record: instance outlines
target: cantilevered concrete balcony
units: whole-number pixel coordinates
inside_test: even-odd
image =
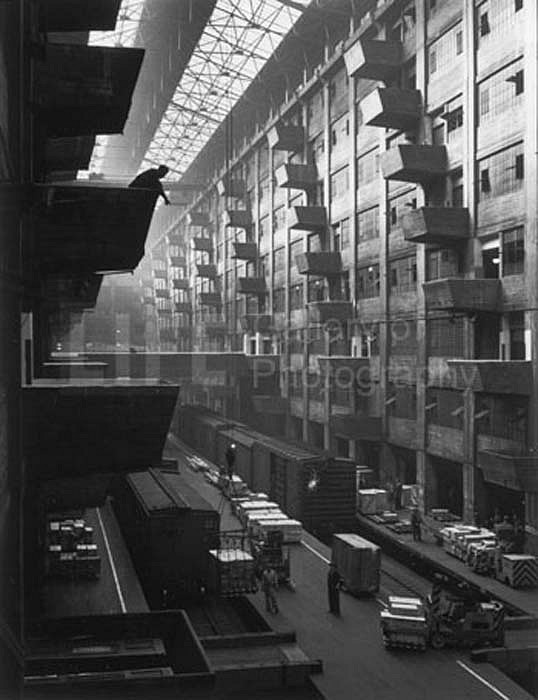
[[[159,464],[180,387],[169,384],[131,380],[106,381],[98,386],[81,380],[74,384],[59,380],[56,384],[37,382],[22,391],[24,424],[23,429],[24,456],[27,468],[26,477],[29,481],[51,478],[66,478],[79,475],[91,475],[125,471],[127,462],[130,469],[146,468],[151,464]]]
[[[258,247],[256,243],[243,243],[233,242],[234,252],[233,258],[241,260],[253,260],[257,258],[258,252]]]
[[[251,210],[229,209],[226,212],[225,226],[230,227],[246,229],[250,228],[253,223]]]
[[[54,138],[48,139],[44,145],[44,153],[43,162],[39,162],[39,155],[37,158],[36,166],[40,172],[44,172],[50,176],[55,173],[73,173],[72,179],[76,179],[76,170],[88,170],[95,142],[95,135],[88,135],[86,136],[76,136],[61,138]]]
[[[169,299],[170,297],[170,291],[167,289],[156,289],[155,292],[155,296],[158,298]]]
[[[421,110],[421,93],[417,90],[391,87],[387,88],[379,88],[368,95],[361,103],[361,109],[364,123],[368,125],[392,129],[405,130],[413,129],[419,122]]]
[[[173,267],[185,267],[187,263],[186,258],[185,256],[170,256],[169,261],[170,259],[170,265]]]
[[[318,276],[333,276],[342,273],[342,261],[340,252],[308,252],[297,255],[295,260],[299,274],[306,274]]]
[[[40,30],[44,32],[80,32],[94,30],[114,30],[121,0],[48,0],[39,4],[39,18]]]
[[[217,275],[217,270],[216,265],[212,264],[197,264],[197,276],[201,278],[210,279],[215,279]]]
[[[299,151],[303,148],[304,142],[304,127],[293,125],[286,125],[281,123],[272,127],[268,133],[268,139],[269,147],[276,150],[295,152]]]
[[[275,175],[277,186],[285,188],[307,190],[315,186],[319,181],[318,171],[316,165],[302,164],[283,164],[275,170]]]
[[[81,309],[92,308],[96,305],[103,278],[102,275],[89,274],[85,275],[63,276],[65,275],[55,276],[48,275],[42,280],[41,289],[41,294],[44,302],[49,306],[67,306]]]
[[[462,390],[469,388],[476,392],[480,392],[496,394],[511,394],[530,395],[533,389],[532,378],[532,363],[527,361],[480,360],[446,360],[450,371],[450,387],[455,389]]]
[[[135,190],[127,188],[107,188],[101,187],[40,185],[33,187],[33,228],[34,234],[33,249],[35,253],[34,264],[46,272],[99,273],[134,270],[144,255],[144,247],[158,193],[147,190]]]
[[[199,295],[199,301],[202,306],[219,307],[222,305],[222,301],[221,294],[217,292],[201,292]]]
[[[294,206],[289,209],[288,218],[290,229],[313,231],[319,231],[327,226],[327,215],[326,208],[322,206]]]
[[[442,176],[446,175],[448,164],[447,151],[445,146],[401,144],[390,149],[381,155],[381,170],[385,179],[419,183],[425,183]]]
[[[129,113],[132,94],[137,81],[144,54],[144,49],[99,47],[80,44],[62,44],[48,43],[43,62],[36,61],[34,102],[36,106],[36,113],[45,128],[48,137],[65,137],[89,134],[103,134],[122,133]]]
[[[168,307],[157,307],[157,314],[160,316],[168,316],[172,314],[172,308],[167,306]]]
[[[323,324],[328,322],[343,323],[352,318],[353,312],[353,306],[351,302],[347,301],[315,301],[308,303],[308,320],[310,324]]]
[[[240,320],[241,327],[243,331],[251,334],[258,333],[267,333],[271,331],[273,326],[272,321],[272,316],[268,314],[246,314],[241,317]]]
[[[191,314],[192,312],[192,306],[190,302],[176,302],[174,308],[175,312],[178,313],[184,313]]]
[[[189,212],[189,222],[191,226],[202,227],[206,227],[210,225],[210,218],[208,212]]]
[[[400,42],[366,39],[359,39],[343,54],[348,75],[373,80],[387,81],[396,74],[401,67],[402,61],[402,46]]]
[[[482,470],[484,481],[517,491],[532,493],[538,492],[538,457],[534,455],[515,455],[504,452],[499,452],[487,450],[477,450],[477,466]]]
[[[402,215],[402,225],[405,240],[416,243],[430,243],[448,246],[466,241],[469,237],[469,213],[467,208],[449,207],[422,207],[416,210],[410,209]]]
[[[217,183],[217,191],[219,196],[223,196],[235,198],[244,198],[246,193],[246,181],[239,179],[224,178]]]
[[[440,310],[456,310],[472,312],[500,312],[502,300],[501,295],[502,289],[500,279],[475,279],[445,278],[428,282],[423,284],[427,310],[431,311]]]
[[[168,274],[167,269],[158,268],[153,271],[153,275],[155,279],[162,279],[167,280],[168,276]]]
[[[183,290],[188,290],[190,287],[190,282],[188,278],[176,278],[174,279],[173,280],[173,285],[174,289]]]
[[[166,237],[167,240],[169,245],[174,245],[181,246],[183,243],[183,238],[181,234],[177,233],[169,233]]]
[[[330,418],[330,429],[335,435],[352,440],[361,440],[378,441],[382,439],[382,425],[381,418],[360,414],[349,415],[332,415]]]
[[[212,238],[202,237],[196,237],[192,239],[193,248],[195,251],[208,252],[212,252],[213,248]]]
[[[241,294],[263,295],[268,292],[265,277],[242,277],[238,279],[237,292]]]

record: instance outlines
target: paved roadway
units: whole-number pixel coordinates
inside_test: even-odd
[[[295,592],[282,587],[278,594],[280,612],[268,620],[275,630],[296,630],[298,643],[309,657],[322,659],[324,672],[313,677],[314,684],[327,700],[533,700],[530,695],[489,664],[473,664],[465,650],[387,651],[382,642],[379,624],[379,613],[384,603],[383,598],[390,594],[411,594],[409,587],[423,594],[431,585],[398,563],[385,557],[379,598],[359,599],[345,594],[341,595],[342,616],[337,618],[327,612],[326,578],[329,549],[306,532],[301,543],[292,547],[292,577],[296,586]],[[188,453],[174,437],[168,440],[165,456],[177,459],[181,470],[201,494],[221,512],[221,529],[238,529],[238,522],[231,514],[228,504],[215,487],[207,483],[200,473],[191,471],[185,458]],[[250,597],[260,612],[264,615],[262,594]]]

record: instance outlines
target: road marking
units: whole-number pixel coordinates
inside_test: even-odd
[[[491,690],[499,697],[503,700],[510,700],[510,698],[497,689],[497,688],[469,667],[463,662],[457,659],[457,664],[473,676]]]
[[[327,564],[330,564],[330,560],[325,557],[319,553],[319,552],[309,545],[303,540],[301,540],[301,544],[311,552]]]
[[[113,575],[115,585],[122,613],[126,613],[127,609],[125,603],[121,589],[120,584],[108,539],[101,516],[100,509],[97,507],[97,514],[107,553]]]

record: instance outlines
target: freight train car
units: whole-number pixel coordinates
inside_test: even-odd
[[[219,544],[219,514],[187,482],[178,472],[151,469],[143,472],[129,473],[117,487],[114,502],[115,510],[145,592],[151,607],[176,607],[182,598],[196,596],[204,589],[208,575],[208,552]]]
[[[181,405],[177,411],[177,429],[179,438],[198,451],[209,460],[215,463],[219,463],[219,457],[217,451],[217,437],[220,431],[229,428],[232,423],[205,408],[197,406]],[[223,454],[221,463],[225,464]]]
[[[348,529],[354,521],[355,511],[355,464],[350,460],[336,458],[327,453],[284,439],[268,436],[238,422],[226,421],[215,414],[204,409],[183,406],[180,410],[185,416],[185,431],[178,436],[208,457],[213,448],[208,444],[213,440],[216,448],[213,460],[216,464],[225,464],[225,453],[230,444],[235,444],[236,459],[234,470],[247,484],[251,490],[268,494],[271,501],[275,501],[288,516],[302,522],[306,529],[315,531],[321,536],[337,530]]]

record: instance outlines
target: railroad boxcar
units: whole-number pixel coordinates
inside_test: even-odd
[[[151,607],[175,606],[181,598],[198,595],[206,586],[208,571],[208,551],[218,545],[220,519],[216,510],[195,491],[178,472],[150,469],[146,471],[127,474],[117,488],[114,501],[115,510],[145,592]]]

